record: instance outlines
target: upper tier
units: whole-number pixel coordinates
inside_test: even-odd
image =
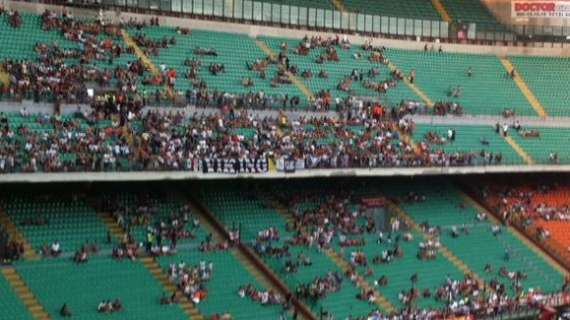
[[[168,70],[176,70],[173,91],[187,98],[187,103],[196,104],[195,94],[203,88],[210,94],[216,91],[232,94],[242,94],[261,91],[274,98],[270,104],[255,107],[283,108],[285,95],[288,99],[299,97],[299,104],[295,108],[323,107],[323,101],[315,101],[314,97],[326,98],[334,103],[338,97],[359,96],[377,100],[386,105],[393,106],[403,101],[418,101],[431,107],[431,103],[458,103],[465,114],[499,115],[506,109],[512,109],[516,115],[535,116],[543,109],[546,115],[561,116],[566,114],[565,95],[568,76],[559,66],[568,62],[567,58],[515,57],[511,59],[518,77],[528,90],[523,90],[520,84],[509,77],[503,60],[491,55],[462,54],[438,52],[439,48],[426,45],[426,51],[419,51],[337,44],[329,45],[323,44],[326,40],[309,39],[305,42],[296,39],[263,37],[255,39],[244,35],[191,29],[190,34],[182,34],[178,28],[159,26],[130,27],[125,29],[138,45],[141,53],[130,49],[121,35],[102,32],[97,35],[98,50],[102,50],[104,40],[112,44],[113,49],[88,57],[84,44],[79,40],[70,40],[61,29],[53,28],[49,31],[42,30],[42,19],[36,15],[22,14],[22,27],[12,29],[6,16],[1,17],[0,36],[9,40],[0,50],[0,58],[26,62],[26,70],[21,70],[21,63],[4,64],[3,69],[9,73],[10,90],[4,90],[3,98],[52,101],[57,98],[70,103],[85,100],[85,88],[94,87],[104,90],[122,90],[129,94],[137,93],[150,101],[157,90],[166,96],[165,84]],[[271,63],[258,69],[251,66],[269,56],[275,57]],[[279,70],[285,68],[283,61],[287,61],[293,77],[286,74],[279,79]],[[400,81],[389,74],[395,69],[401,70],[406,81]],[[147,64],[142,72],[137,71],[137,60],[145,62],[146,56],[151,67]],[[68,74],[64,76],[49,65],[61,64]],[[216,64],[223,66],[223,72],[214,73],[209,68]],[[407,79],[414,70],[416,74],[413,85]],[[538,105],[530,102],[529,93],[537,97]],[[355,78],[343,89],[341,83],[351,77]],[[297,51],[306,44],[311,47],[302,54]],[[191,63],[196,63],[195,74],[190,77]],[[327,58],[327,50],[334,51],[335,59]],[[67,86],[72,87],[78,83],[85,86],[65,91]],[[53,48],[68,49],[68,53],[54,52]],[[43,77],[38,80],[36,70],[41,70]],[[43,53],[36,47],[39,43],[45,47]],[[78,72],[83,72],[82,78],[71,76]],[[549,73],[538,73],[536,68],[542,68]],[[388,89],[377,88],[387,82]],[[116,75],[119,69],[128,75]],[[154,79],[162,71],[160,82]],[[287,60],[277,60],[279,53]],[[205,49],[212,49],[212,54],[204,53]],[[243,83],[251,79],[249,86]],[[379,58],[373,61],[372,55]],[[62,76],[64,84],[61,89]]]

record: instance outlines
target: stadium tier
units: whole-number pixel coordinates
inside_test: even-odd
[[[201,81],[206,82],[208,90],[238,94],[262,91],[269,95],[281,96],[286,94],[290,97],[303,95],[295,85],[271,86],[271,82],[277,71],[276,65],[267,67],[267,80],[259,79],[258,73],[247,68],[248,63],[254,64],[256,60],[261,60],[267,56],[257,45],[253,39],[245,35],[239,35],[228,33],[193,30],[189,36],[179,36],[173,28],[161,27],[148,27],[143,29],[143,33],[148,37],[158,39],[174,37],[178,40],[175,45],[166,49],[161,49],[158,56],[151,57],[157,66],[176,69],[179,76],[176,80],[175,89],[183,93],[196,87],[195,83]],[[187,78],[192,68],[189,61],[199,61],[196,79]],[[211,48],[215,50],[216,55],[202,55],[197,52],[196,48]],[[220,73],[213,74],[209,69],[214,64],[224,65],[224,70]],[[247,77],[253,78],[253,85],[249,86],[242,85],[242,80]],[[137,35],[139,32],[132,30],[132,34]]]
[[[489,216],[478,221],[479,212],[452,187],[443,183],[442,189],[436,192],[426,185],[420,184],[394,185],[389,188],[382,187],[387,195],[402,202],[401,208],[417,225],[425,225],[439,230],[441,244],[447,248],[444,254],[438,254],[434,260],[419,260],[415,254],[424,243],[422,231],[417,230],[403,231],[379,237],[377,233],[356,232],[352,234],[343,234],[338,224],[348,223],[344,217],[332,218],[325,230],[332,228],[337,236],[331,243],[333,250],[340,252],[371,283],[383,276],[388,279],[387,284],[379,286],[378,290],[395,306],[403,307],[402,292],[409,286],[410,276],[417,272],[419,280],[417,284],[421,291],[436,292],[439,285],[449,279],[462,279],[464,273],[459,268],[463,262],[471,272],[480,275],[485,281],[502,283],[509,292],[515,293],[510,280],[503,272],[519,272],[525,275],[521,285],[525,290],[556,291],[562,279],[562,275],[539,255],[537,255],[514,235],[512,231],[500,227],[496,232],[495,223],[488,222]],[[225,188],[208,189],[203,194],[204,201],[221,221],[232,228],[239,228],[243,239],[261,255],[276,274],[283,276],[291,288],[298,286],[299,279],[306,279],[304,273],[314,276],[315,261],[321,261],[305,247],[302,251],[304,257],[308,257],[312,264],[308,266],[301,264],[293,271],[287,269],[291,261],[303,261],[293,243],[302,235],[291,232],[295,219],[289,221],[288,214],[299,217],[299,223],[308,235],[318,231],[312,228],[311,215],[319,216],[328,210],[343,203],[350,212],[360,212],[362,198],[383,194],[376,186],[360,187],[350,185],[352,191],[342,191],[325,183],[312,190],[305,188],[303,183],[295,183],[292,189],[277,191],[279,195],[283,195],[282,202],[288,204],[289,210],[271,200],[266,192],[239,191],[235,189],[251,189],[245,186],[236,186]],[[392,250],[394,239],[402,239],[407,237],[412,239],[400,242],[404,255],[388,263],[370,262],[381,256],[383,250]],[[265,247],[274,249],[287,248],[290,260],[276,259],[265,251]],[[427,296],[413,302],[425,308],[437,308],[442,303]],[[337,317],[345,315],[346,310],[326,308],[328,297],[316,308],[323,308]],[[411,193],[427,199],[418,203],[408,203],[405,199]],[[368,259],[368,264],[360,265],[353,260],[357,253],[363,253]],[[271,229],[278,236],[267,244],[261,238]],[[367,219],[363,216],[355,221],[364,228]],[[288,247],[283,247],[283,238],[290,239]],[[464,231],[458,236],[452,235],[455,229]],[[345,244],[357,240],[353,246]],[[358,313],[357,306],[350,309]],[[272,188],[273,192],[281,188]]]
[[[76,227],[86,240],[100,237],[103,224],[114,239],[112,247],[101,245],[96,253],[90,249],[70,249],[69,231],[60,232],[58,220],[50,208],[66,208],[59,195],[46,194],[41,204],[49,218],[46,225],[61,240],[60,254],[52,255],[53,243],[49,245],[47,254],[39,254],[33,259],[23,258],[4,271],[0,289],[10,311],[26,316],[26,305],[32,312],[43,310],[52,318],[62,318],[63,305],[74,317],[98,320],[102,316],[122,319],[185,318],[190,311],[192,319],[217,319],[230,314],[232,319],[289,319],[292,315],[280,293],[266,287],[269,275],[247,260],[242,247],[232,245],[209,226],[208,215],[211,213],[234,238],[236,236],[317,316],[328,315],[336,318],[367,316],[390,320],[380,315],[406,310],[413,300],[414,311],[434,317],[447,307],[460,313],[465,310],[445,301],[441,295],[453,288],[450,284],[479,287],[476,278],[510,298],[518,293],[556,293],[563,282],[561,273],[506,226],[498,226],[469,203],[451,183],[438,179],[438,191],[424,181],[388,185],[374,182],[287,182],[283,191],[264,182],[209,183],[189,192],[200,198],[186,203],[180,192],[162,188],[160,192],[121,191],[115,187],[107,188],[116,197],[90,194],[88,203],[97,207],[94,219],[82,218],[85,227]],[[15,223],[21,215],[13,215],[13,209],[34,198],[21,194],[3,200],[2,211]],[[394,201],[379,221],[370,204]],[[37,235],[17,224],[16,232],[33,245]],[[184,287],[184,270],[195,270],[196,286]],[[471,292],[454,293],[452,300],[468,298]],[[187,294],[193,302],[173,302]],[[208,211],[198,209],[195,201],[202,201]],[[75,205],[79,218],[84,204]],[[114,307],[105,312],[108,299]],[[85,260],[78,253],[89,250]],[[174,231],[181,241],[171,240]],[[170,298],[174,290],[179,298]]]
[[[53,13],[46,13],[40,17],[27,14],[23,16],[22,26],[14,32],[4,28],[7,37],[14,40],[0,54],[7,60],[3,68],[13,76],[6,94],[11,98],[42,100],[61,100],[73,102],[86,100],[85,93],[78,87],[70,94],[47,79],[33,79],[33,85],[26,84],[30,79],[30,73],[44,73],[47,78],[53,74],[44,64],[57,63],[64,57],[69,72],[63,76],[64,86],[91,85],[92,80],[99,83],[99,90],[118,90],[134,101],[161,103],[167,95],[168,84],[190,104],[221,106],[222,101],[235,101],[238,95],[262,93],[272,99],[262,105],[250,103],[244,97],[239,105],[278,109],[331,108],[348,96],[366,97],[393,107],[403,101],[426,101],[421,91],[433,102],[456,102],[468,114],[498,115],[506,109],[511,109],[518,115],[536,115],[528,101],[508,75],[496,56],[409,51],[368,46],[357,46],[315,38],[300,40],[260,37],[258,41],[245,35],[197,30],[184,31],[180,28],[134,25],[125,29],[133,41],[149,59],[152,69],[136,50],[128,49],[118,26],[96,27],[92,21],[60,17]],[[87,39],[99,50],[96,54],[84,46],[76,34],[69,31],[69,26],[80,27],[89,31]],[[412,90],[400,80],[413,74],[416,90]],[[548,86],[550,75],[539,83]],[[530,87],[542,89],[531,79]],[[563,111],[563,106],[555,105],[551,109]],[[22,31],[33,35],[24,37],[18,36]],[[403,74],[393,74],[393,68],[398,68]],[[225,96],[225,100],[217,99],[214,93]],[[84,80],[76,78],[78,72],[83,74]],[[20,58],[28,65],[24,68],[19,62]],[[298,98],[295,104],[286,102]],[[145,64],[152,72],[145,72]]]
[[[154,193],[137,192],[127,193],[119,191],[113,195],[97,198],[95,206],[99,212],[104,212],[115,221],[122,230],[128,230],[130,234],[136,242],[143,242],[147,237],[149,231],[148,226],[153,226],[159,224],[167,224],[176,219],[182,219],[185,223],[185,227],[183,231],[184,236],[177,239],[178,243],[185,244],[195,242],[195,239],[203,239],[206,235],[203,230],[193,223],[195,217],[191,213],[188,207],[181,200],[174,196]]]
[[[374,278],[379,279],[383,276],[388,279],[387,284],[378,287],[380,292],[389,300],[391,304],[399,308],[406,307],[401,298],[403,288],[410,287],[410,276],[417,273],[418,281],[416,285],[424,291],[427,289],[431,292],[436,292],[438,287],[449,278],[456,279],[462,279],[464,275],[438,252],[436,259],[424,261],[420,260],[413,253],[419,248],[423,238],[422,233],[414,230],[406,230],[412,238],[408,241],[398,241],[394,239],[406,238],[406,232],[398,231],[388,235],[384,238],[375,233],[363,233],[359,235],[347,235],[350,240],[362,240],[363,244],[351,249],[339,240],[334,243],[334,248],[340,252],[344,252],[344,258],[350,262],[356,252],[361,252],[373,262],[365,266],[359,266],[357,269],[364,274],[368,273],[367,267],[374,273],[368,277],[373,283]],[[330,193],[325,194],[314,189],[315,185],[304,190],[304,196],[300,196],[292,192],[286,192],[282,202],[294,204],[291,210],[298,213],[307,210],[314,210],[315,214],[320,210],[324,209],[333,202],[329,198]],[[351,210],[366,210],[365,206],[361,206],[361,199],[374,193],[369,189],[361,188],[355,188],[347,206]],[[382,257],[383,253],[393,250],[393,239],[401,246],[402,256],[387,263],[374,262],[374,258]],[[421,308],[437,308],[444,305],[440,301],[424,296],[418,298],[414,303]],[[364,225],[367,221],[360,217],[358,223]],[[333,190],[330,185],[326,185],[324,190]]]
[[[128,171],[165,170],[209,173],[214,172],[231,174],[286,171],[286,162],[295,163],[295,170],[330,168],[364,168],[457,166],[543,164],[567,164],[570,158],[566,147],[569,137],[567,128],[529,127],[499,122],[485,126],[454,122],[447,124],[414,123],[408,119],[396,122],[385,115],[380,118],[370,115],[368,119],[352,118],[340,121],[329,119],[291,120],[284,124],[280,118],[260,120],[250,118],[246,115],[185,116],[179,115],[164,116],[152,112],[126,126],[119,126],[120,120],[95,120],[80,114],[58,118],[41,115],[23,115],[10,113],[2,115],[6,125],[0,138],[0,169],[2,173],[80,171]],[[150,138],[165,145],[161,147],[147,144]],[[176,149],[176,153],[169,153],[165,146]],[[203,149],[204,144],[221,149]]]
[[[344,50],[337,49],[333,55],[338,55],[338,61],[327,61],[327,50],[323,48],[318,48],[309,51],[308,55],[291,54],[301,46],[300,40],[281,38],[259,37],[276,53],[282,52],[288,56],[291,64],[297,66],[300,73],[308,70],[313,75],[309,78],[300,77],[309,90],[315,94],[328,91],[332,98],[345,98],[349,96],[377,97],[389,105],[396,105],[403,101],[415,101],[419,99],[408,87],[401,82],[392,83],[384,93],[374,89],[373,85],[391,81],[391,71],[387,65],[379,61],[374,63],[369,56],[373,55],[365,51],[359,46],[347,46]],[[341,84],[349,78],[351,84],[343,88]],[[352,81],[351,77],[360,78],[360,73],[365,81]],[[288,49],[282,49],[284,43]]]
[[[17,28],[11,27],[7,14],[0,17],[1,24],[0,35],[6,42],[0,50],[3,70],[10,74],[10,90],[4,90],[3,94],[13,98],[37,101],[63,101],[72,102],[83,101],[87,95],[85,87],[89,82],[97,82],[100,86],[120,87],[129,83],[136,86],[145,74],[145,70],[140,70],[135,80],[132,64],[137,62],[136,56],[128,51],[118,29],[113,27],[105,28],[96,25],[92,19],[77,19],[45,13],[41,16],[26,13],[21,15],[21,26]],[[56,66],[62,67],[59,74],[53,78]],[[79,33],[80,27],[84,33]]]

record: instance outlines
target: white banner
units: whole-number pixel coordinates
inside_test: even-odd
[[[513,18],[519,17],[542,18],[570,18],[570,1],[527,0],[513,0],[511,13]]]

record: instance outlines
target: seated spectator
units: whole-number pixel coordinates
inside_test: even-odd
[[[559,162],[558,153],[556,152],[551,152],[549,155],[549,159],[550,163],[555,164],[559,164]]]
[[[481,212],[477,213],[476,217],[477,221],[481,222],[487,220],[487,214],[484,212]]]
[[[118,299],[116,299],[112,301],[110,300],[104,300],[100,302],[96,310],[100,313],[113,313],[122,311],[123,306],[122,305],[121,301]]]
[[[301,73],[301,76],[306,79],[308,79],[312,78],[312,71],[308,69],[307,69],[305,70]]]
[[[253,79],[250,77],[245,77],[244,79],[243,77],[241,82],[244,87],[250,87],[254,85]]]
[[[9,24],[12,28],[20,28],[22,24],[22,19],[18,11],[17,10],[15,11],[8,10],[7,12]]]
[[[43,253],[45,256],[47,252],[47,256],[58,257],[61,253],[62,252],[60,244],[57,240],[51,244],[48,251]]]
[[[223,64],[213,63],[215,64],[211,64],[208,69],[212,75],[217,75],[220,73],[226,72],[225,71],[225,67]]]
[[[80,250],[76,251],[73,258],[74,262],[79,264],[86,263],[88,260],[88,251],[83,248]]]
[[[388,278],[384,275],[382,275],[378,280],[374,282],[375,285],[380,287],[388,285]]]
[[[492,225],[491,227],[491,231],[493,235],[494,236],[495,236],[499,235],[502,231],[501,226],[499,225]]]
[[[71,317],[72,317],[72,315],[71,311],[66,303],[64,303],[62,307],[61,307],[59,312],[60,316],[64,318]]]
[[[202,56],[204,55],[209,56],[218,56],[217,51],[213,48],[208,48],[196,47],[193,52],[194,54]]]
[[[462,86],[460,85],[456,85],[458,86],[450,87],[450,89],[448,91],[448,96],[451,97],[455,98],[459,98],[462,96],[463,90]]]

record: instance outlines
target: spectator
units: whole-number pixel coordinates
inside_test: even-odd
[[[70,317],[68,318],[72,317],[72,314],[67,304],[65,303],[64,303],[59,312],[61,317],[65,318]]]

